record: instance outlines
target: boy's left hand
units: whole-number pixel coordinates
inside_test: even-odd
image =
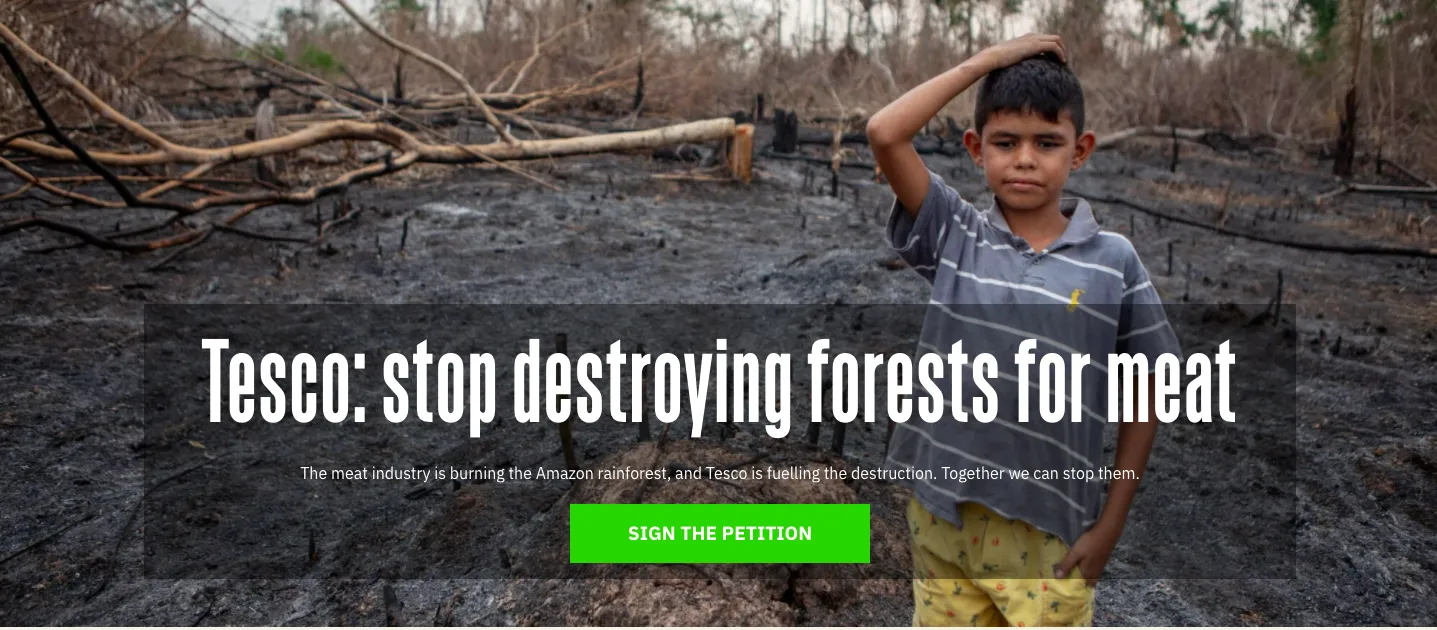
[[[1089,587],[1095,586],[1121,534],[1120,530],[1105,526],[1100,523],[1083,534],[1078,538],[1055,570],[1055,576],[1061,578],[1066,577],[1075,565],[1079,568]]]

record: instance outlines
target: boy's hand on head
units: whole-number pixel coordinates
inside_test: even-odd
[[[1015,64],[1025,59],[1044,53],[1054,54],[1061,62],[1066,63],[1066,53],[1061,39],[1058,35],[1032,33],[983,49],[978,55],[986,62],[989,72]]]

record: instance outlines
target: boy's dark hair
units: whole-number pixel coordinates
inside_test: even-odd
[[[975,111],[975,130],[980,133],[992,113],[1001,112],[1035,113],[1050,122],[1057,122],[1061,113],[1067,111],[1074,124],[1076,134],[1081,135],[1084,129],[1084,99],[1081,84],[1070,68],[1049,54],[1042,54],[987,74],[980,86]]]

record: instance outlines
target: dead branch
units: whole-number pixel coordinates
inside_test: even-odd
[[[187,21],[194,9],[202,5],[204,0],[195,0],[192,4],[185,1],[183,11],[179,12],[166,23],[155,42],[146,47],[146,52],[126,71],[118,78],[117,85],[122,85],[131,81],[141,68],[152,58],[154,54],[165,46],[174,29],[179,25]]]
[[[18,189],[12,192],[0,196],[0,202],[8,201],[22,197],[35,186],[30,182],[26,182]]]
[[[59,143],[66,148],[85,166],[100,176],[117,192],[127,207],[152,207],[168,209],[182,209],[179,205],[136,197],[113,172],[101,165],[79,145],[71,140],[57,125],[46,109],[8,45],[0,42],[0,54],[49,134]]]
[[[17,131],[6,136],[0,139],[0,147],[3,147],[11,141],[17,139],[47,132],[44,126],[41,127],[33,128]]]
[[[0,23],[0,36],[50,73],[63,86],[102,117],[157,149],[140,155],[102,152],[84,154],[96,163],[111,166],[142,166],[176,163],[220,165],[294,151],[337,140],[378,141],[404,153],[396,162],[402,169],[418,161],[449,164],[530,159],[649,148],[671,144],[717,140],[733,135],[733,119],[717,119],[645,131],[513,144],[463,145],[432,145],[421,142],[411,134],[391,125],[341,120],[315,125],[281,137],[216,149],[192,147],[173,143],[115,110],[61,68],[42,57]],[[205,197],[185,206],[148,201],[130,205],[160,205],[192,213],[206,208],[259,202],[299,204],[312,202],[316,197],[395,170],[373,165],[344,174],[327,184],[296,193],[241,194]],[[57,161],[84,161],[72,147],[60,148],[17,138],[3,146]]]
[[[529,129],[537,134],[546,134],[559,137],[580,137],[596,135],[594,133],[581,128],[568,125],[529,120],[519,115],[507,112],[499,112],[499,116],[513,121],[521,126]]]
[[[202,18],[201,20],[232,43],[258,56],[265,61],[299,76],[316,85],[327,87],[337,92],[341,91],[353,94],[361,100],[363,105],[376,109],[382,109],[381,104],[369,97],[350,90],[345,90],[324,79],[304,71],[296,67],[276,59],[232,37],[227,33]],[[396,112],[389,112],[388,115],[408,123],[437,137],[442,138],[476,160],[485,161],[493,165],[526,178],[551,189],[560,190],[553,184],[542,180],[530,173],[512,165],[504,164],[500,161],[477,152],[452,139],[446,137],[427,125]],[[488,121],[492,124],[493,118],[489,117]]]
[[[1204,129],[1176,129],[1165,126],[1147,126],[1143,127],[1133,127],[1100,136],[1094,148],[1106,148],[1135,137],[1149,136],[1160,137],[1171,137],[1175,136],[1180,139],[1195,141],[1199,139],[1209,131]]]
[[[1426,186],[1418,187],[1383,185],[1354,183],[1350,185],[1350,190],[1354,192],[1360,192],[1372,194],[1381,194],[1404,195],[1410,194],[1421,195],[1437,195],[1437,186]]]
[[[157,271],[167,266],[188,252],[196,248],[208,240],[213,234],[213,230],[206,230],[203,234],[194,240],[187,244],[177,248],[171,253],[158,262],[146,268],[146,271],[152,272]]]
[[[1218,212],[1218,217],[1215,223],[1217,227],[1223,227],[1229,217],[1229,206],[1231,195],[1232,181],[1228,180],[1224,187]]]
[[[602,13],[605,9],[587,12],[580,18],[560,28],[541,42],[537,27],[535,31],[533,50],[531,55],[520,68],[516,74],[506,93],[511,94],[516,90],[533,64],[538,60],[544,47],[557,39],[572,28],[587,23],[595,13]]]
[[[223,165],[239,161],[294,151],[325,143],[343,140],[380,142],[398,150],[416,153],[420,163],[460,164],[483,161],[472,154],[496,160],[520,160],[569,156],[603,152],[647,149],[674,144],[706,142],[725,139],[733,134],[734,120],[729,118],[718,118],[640,131],[593,135],[581,137],[521,142],[517,146],[495,143],[479,145],[438,145],[421,142],[411,134],[389,124],[348,121],[336,121],[310,126],[299,131],[269,140],[246,143],[219,149],[192,147],[165,142],[168,149],[141,153],[90,152],[96,161],[109,166],[149,166],[178,163]],[[18,138],[5,147],[50,160],[72,162],[78,160],[72,151]]]
[[[1240,146],[1251,145],[1256,139],[1265,137],[1261,134],[1236,138],[1221,130],[1200,128],[1177,128],[1169,126],[1137,126],[1105,134],[1098,138],[1095,148],[1107,148],[1136,137],[1158,137],[1200,143],[1216,148],[1223,148],[1219,144],[1235,144]],[[1219,139],[1225,139],[1227,143],[1214,143]],[[1277,136],[1268,136],[1275,140]]]
[[[107,201],[62,189],[45,180],[35,176],[7,159],[0,157],[0,167],[14,175],[25,183],[21,190],[26,190],[37,187],[44,191],[61,198],[102,208],[122,208],[127,206],[124,202]],[[21,191],[17,191],[14,195],[18,197]]]
[[[1208,230],[1221,234],[1262,242],[1305,250],[1349,254],[1433,258],[1437,258],[1437,248],[1414,248],[1373,245],[1344,245],[1313,243],[1277,237],[1253,234],[1209,224],[1193,219],[1156,210],[1124,198],[1115,196],[1093,195],[1069,188],[1064,190],[1093,202],[1123,205],[1143,213],[1178,223]]]
[[[138,197],[141,199],[153,199],[164,193],[177,187],[182,186],[191,181],[208,173],[215,165],[211,163],[207,163],[198,166],[185,174],[179,179],[175,179],[159,185],[143,193]]]
[[[1353,183],[1345,183],[1333,189],[1319,194],[1314,197],[1314,203],[1321,204],[1328,200],[1349,192],[1359,192],[1372,194],[1402,196],[1411,195],[1437,195],[1437,186],[1414,187]]]
[[[362,207],[356,206],[351,207],[345,201],[346,211],[339,216],[323,222],[317,227],[317,234],[311,242],[318,242],[333,228],[353,220],[357,218],[362,211]]]
[[[1432,187],[1437,188],[1436,184],[1399,164],[1388,160],[1383,160],[1379,155],[1378,160],[1380,173],[1380,166],[1384,164],[1394,169],[1411,180],[1426,187]]]
[[[0,198],[13,199],[39,189],[70,202],[104,208],[155,207],[173,210],[175,214],[160,224],[105,236],[71,224],[35,217],[0,224],[0,235],[36,227],[74,236],[85,244],[123,252],[140,252],[203,243],[215,230],[259,239],[309,242],[313,239],[257,234],[233,226],[256,209],[278,204],[306,204],[360,182],[402,170],[416,163],[461,164],[487,162],[550,185],[502,162],[605,152],[650,149],[666,145],[724,140],[734,135],[735,125],[732,119],[715,119],[641,131],[596,135],[571,126],[529,122],[515,112],[506,113],[510,119],[540,131],[570,138],[468,145],[449,140],[450,144],[430,144],[391,124],[345,118],[314,123],[282,136],[218,148],[195,147],[171,140],[119,112],[64,69],[36,51],[5,25],[0,23],[0,50],[23,88],[28,84],[14,51],[52,75],[55,84],[111,125],[149,145],[150,151],[131,153],[86,150],[63,132],[30,89],[29,97],[45,127],[5,136],[0,148],[19,151],[41,159],[85,164],[96,175],[55,178],[38,178],[10,160],[0,157],[0,167],[22,180],[21,188]],[[204,176],[218,166],[299,151],[335,141],[371,141],[390,148],[384,158],[301,191],[268,190],[231,192],[201,187]],[[208,208],[241,206],[222,220],[186,229],[155,240],[137,242],[126,239],[174,226],[179,219]],[[110,167],[139,167],[185,163],[194,167],[180,177],[118,176]],[[81,183],[105,180],[121,198],[119,202],[73,192],[54,185],[60,181]],[[207,195],[187,203],[160,202],[157,198],[180,187],[202,190]],[[531,107],[546,100],[610,86],[576,86],[547,92],[526,104]],[[329,82],[266,57],[268,61],[303,77],[314,84],[340,91]],[[153,181],[159,184],[136,196],[123,181]],[[61,146],[52,146],[23,137],[46,130]],[[443,137],[427,125],[391,111],[384,114]],[[329,227],[354,218],[351,213],[320,226],[320,238]],[[238,179],[228,183],[254,183]]]
[[[174,239],[165,239],[143,243],[134,243],[117,241],[101,236],[77,226],[40,217],[26,217],[28,218],[14,220],[0,224],[0,235],[36,227],[43,228],[75,236],[86,243],[100,248],[124,252],[137,253],[185,243],[201,235],[197,232],[192,237],[175,242],[170,242]]]
[[[789,155],[785,154],[777,153],[769,149],[766,149],[758,153],[763,158],[805,162],[818,165],[832,167],[833,161],[829,158],[821,158],[798,154]],[[878,167],[874,163],[859,161],[839,163],[840,167],[862,168],[871,172]]]
[[[1,559],[0,560],[0,565],[7,563],[11,560],[54,539],[69,530],[94,518],[97,514],[91,513],[73,521],[34,541],[25,545]]]
[[[333,0],[367,32],[399,51],[415,58],[439,71],[457,82],[464,91],[468,98],[469,105],[479,110],[490,125],[506,143],[513,145],[518,144],[518,140],[513,138],[471,85],[458,71],[440,60],[420,50],[402,42],[383,32],[370,23],[349,5],[346,0]]]

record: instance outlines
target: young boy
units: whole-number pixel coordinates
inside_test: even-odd
[[[961,364],[943,375],[961,380],[961,390],[943,379],[947,410],[941,418],[912,419],[894,428],[887,466],[932,474],[910,483],[915,493],[907,514],[913,538],[915,625],[1092,625],[1094,585],[1121,533],[1153,442],[1155,426],[1143,408],[1134,422],[1121,424],[1113,468],[1132,476],[1102,476],[1108,353],[1178,353],[1177,341],[1145,269],[1131,244],[1119,234],[1101,231],[1086,201],[1060,197],[1070,172],[1082,166],[1095,146],[1094,134],[1083,129],[1083,93],[1056,35],[1029,35],[987,49],[906,94],[874,115],[867,126],[870,145],[896,196],[887,229],[890,245],[933,286],[919,347],[921,353],[966,354],[992,353],[1000,365],[975,387],[973,369]],[[947,103],[986,75],[978,94],[974,126],[964,134],[965,145],[995,196],[992,208],[981,212],[924,166],[911,139]],[[1061,375],[1080,397],[1039,400],[1040,359],[1051,352],[1065,359],[1051,379]],[[996,394],[996,412],[980,399],[985,385]],[[1071,355],[1088,354],[1091,364],[1069,368]],[[1037,355],[1025,366],[1017,357],[1026,351]],[[1026,422],[1014,410],[1029,408]]]

